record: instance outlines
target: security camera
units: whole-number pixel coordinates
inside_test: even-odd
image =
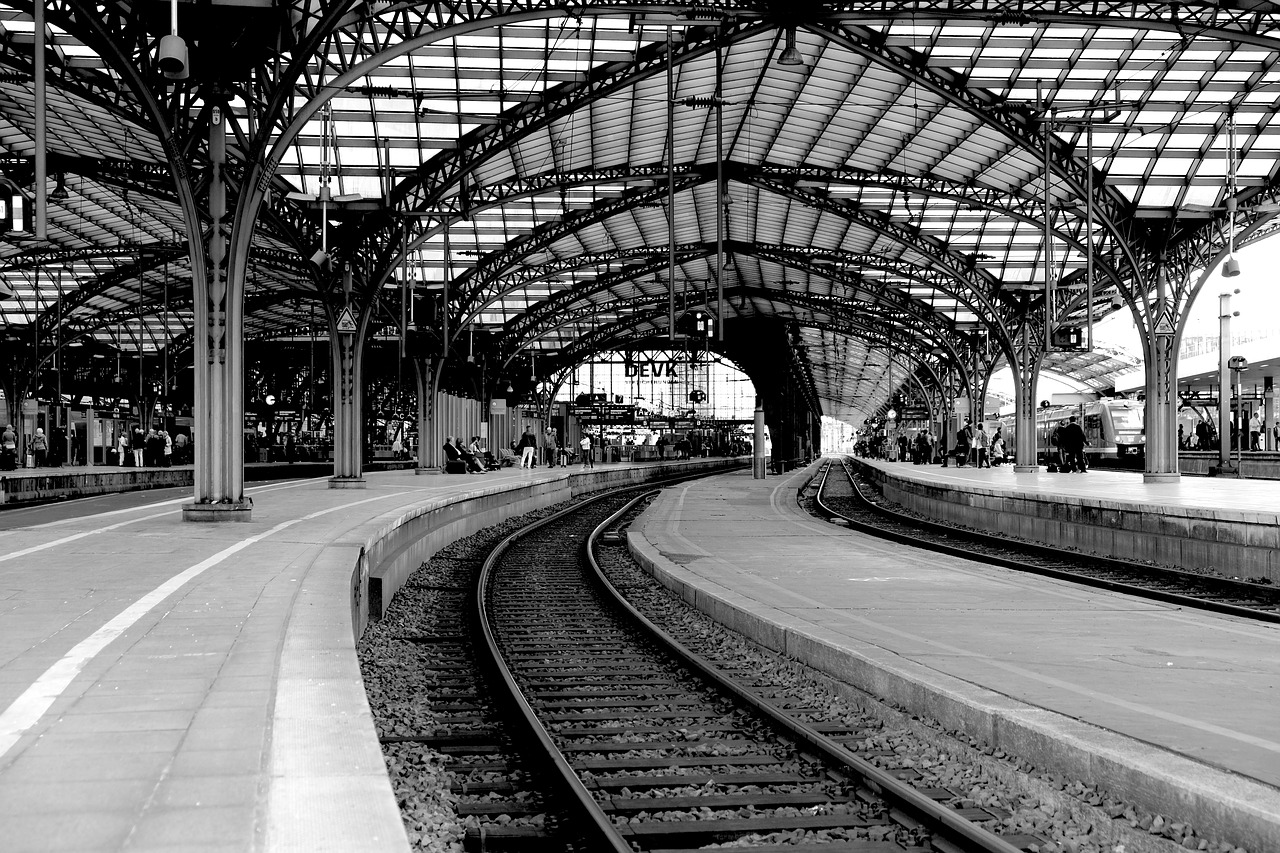
[[[175,34],[170,34],[163,37],[160,41],[158,63],[159,68],[166,78],[173,80],[182,80],[188,78],[188,51],[185,41],[179,36]]]

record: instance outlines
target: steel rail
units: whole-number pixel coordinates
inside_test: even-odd
[[[551,766],[572,807],[576,806],[589,821],[588,829],[607,849],[622,853],[633,853],[630,843],[625,840],[571,767],[532,708],[507,664],[498,642],[488,606],[486,595],[498,561],[516,541],[591,504],[631,490],[652,489],[653,483],[645,483],[602,491],[508,535],[493,548],[483,563],[477,577],[474,599],[482,643],[476,650],[483,664],[492,670],[516,714],[516,718],[533,737],[546,760]],[[677,475],[657,481],[660,486],[710,475],[706,472]]]
[[[1209,611],[1263,622],[1280,623],[1280,611],[1272,612],[1213,600],[1035,564],[997,555],[976,554],[973,550],[918,538],[858,521],[830,507],[822,498],[832,462],[815,479],[821,478],[813,500],[823,514],[844,520],[851,529],[901,544],[1077,584],[1189,608]],[[855,498],[871,511],[895,521],[940,534],[1007,549],[1011,547],[1049,559],[1072,561],[1086,559],[1107,570],[1157,578],[1162,576],[1216,588],[1225,595],[1235,590],[1241,596],[1261,598],[1280,596],[1280,592],[1263,589],[1252,584],[1171,568],[1159,569],[1114,558],[1058,549],[1046,545],[1001,539],[978,532],[901,514],[869,501],[850,477]]]
[[[873,790],[946,842],[948,849],[978,853],[1021,853],[1019,848],[935,802],[884,770],[851,754],[839,744],[765,700],[725,674],[710,661],[687,647],[635,608],[609,580],[595,558],[594,545],[599,536],[640,501],[657,492],[651,491],[635,498],[603,522],[592,532],[584,546],[586,555],[598,582],[620,608],[656,640],[698,674],[735,700],[767,718],[778,731],[815,751],[827,760],[856,774]]]

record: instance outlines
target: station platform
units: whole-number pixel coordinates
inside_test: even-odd
[[[1086,473],[1016,473],[1010,464],[994,467],[921,465],[872,459],[856,459],[878,483],[888,499],[928,517],[981,529],[992,526],[992,519],[999,517],[1001,529],[1013,536],[1057,546],[1068,545],[1083,552],[1159,563],[1192,571],[1210,570],[1223,575],[1280,584],[1280,481],[1252,479],[1184,477],[1164,482],[1145,482],[1141,472],[1092,468]]]
[[[355,652],[356,636],[370,618],[370,587],[380,581],[382,596],[394,594],[395,582],[448,542],[505,518],[614,483],[641,482],[661,471],[723,468],[737,461],[712,459],[670,464],[604,464],[593,469],[507,469],[482,475],[417,475],[411,470],[368,474],[364,491],[330,490],[324,477],[247,488],[254,502],[251,522],[223,525],[183,523],[180,498],[0,531],[0,848],[9,853],[61,851],[397,851],[409,848],[371,719]]]
[[[722,475],[667,489],[631,527],[628,542],[633,554],[668,587],[717,620],[845,682],[1033,763],[1038,769],[1093,784],[1122,800],[1191,824],[1202,837],[1232,842],[1250,851],[1280,850],[1280,626],[1191,611],[904,547],[814,519],[797,506],[797,492],[817,470],[814,466],[789,476],[755,480],[748,472]],[[1091,473],[1080,475],[1022,475],[1057,495],[1104,493],[1108,500],[1151,499],[1141,476]],[[1014,476],[1011,470],[942,469],[930,465],[909,474],[929,479],[940,490]],[[1162,486],[1169,504],[1201,506],[1212,498],[1187,483]],[[1221,501],[1239,508],[1248,498],[1224,493]],[[990,516],[988,526],[1006,524],[1001,516]]]

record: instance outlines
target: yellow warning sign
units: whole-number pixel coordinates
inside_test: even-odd
[[[337,329],[339,333],[348,334],[354,334],[358,327],[350,307],[346,306],[343,310],[337,322]]]

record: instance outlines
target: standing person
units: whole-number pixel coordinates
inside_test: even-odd
[[[1083,451],[1087,441],[1084,431],[1077,421],[1077,416],[1071,416],[1068,423],[1061,430],[1059,434],[1059,441],[1063,456],[1064,471],[1075,471],[1084,473],[1087,469]]]
[[[957,431],[956,438],[957,442],[955,452],[958,467],[963,467],[968,463],[973,434],[971,422],[967,418],[965,425]]]
[[[1196,438],[1196,449],[1204,451],[1209,449],[1210,443],[1209,425],[1205,420],[1201,419],[1196,424],[1194,430]]]
[[[659,461],[665,459],[665,450],[667,443],[665,435],[660,434],[656,443]]]
[[[518,446],[521,451],[521,457],[520,468],[531,468],[536,467],[536,457],[537,439],[534,433],[531,425],[526,424],[524,431],[519,441]]]
[[[1066,471],[1066,461],[1063,449],[1063,433],[1068,422],[1064,419],[1057,424],[1050,433],[1048,441],[1049,459],[1050,457],[1049,467],[1050,471]]]
[[[579,442],[579,446],[582,457],[582,471],[593,467],[592,439],[589,433],[584,433]]]
[[[140,424],[135,424],[131,433],[129,445],[133,452],[134,467],[144,467],[144,455],[146,448],[146,441],[147,435],[142,429]]]
[[[17,462],[17,437],[12,425],[6,424],[0,435],[0,467],[4,470],[15,470]]]
[[[48,450],[48,444],[43,428],[37,428],[31,442],[31,447],[34,458],[34,467],[45,467]]]
[[[186,460],[186,450],[188,441],[186,433],[178,433],[174,440],[174,447],[175,457],[178,464],[185,464]]]
[[[162,466],[166,468],[172,467],[173,440],[167,430],[161,429],[159,434],[164,443],[162,451]]]
[[[975,436],[976,452],[976,464],[978,468],[986,467],[990,468],[990,438],[985,429],[985,424],[980,422],[977,427]]]
[[[145,463],[147,467],[159,467],[163,453],[164,442],[159,433],[154,427],[148,430],[145,446]]]
[[[558,439],[554,427],[546,429],[545,448],[547,463],[550,468],[555,468],[557,463]]]
[[[909,440],[905,433],[900,433],[897,438],[898,452],[898,461],[904,462],[908,460],[909,454]]]
[[[126,464],[126,458],[130,448],[130,439],[122,429],[117,441],[118,459],[119,466],[124,467]]]
[[[1264,427],[1260,413],[1256,408],[1250,419],[1249,425],[1250,451],[1261,451],[1260,440]]]

